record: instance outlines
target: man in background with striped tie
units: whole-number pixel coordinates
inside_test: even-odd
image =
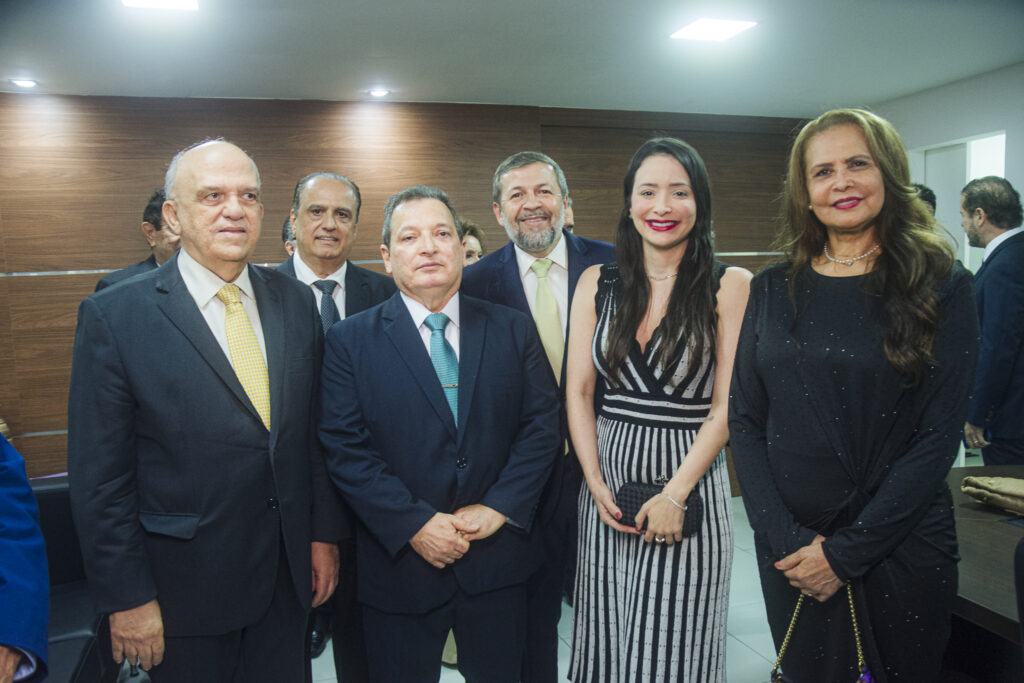
[[[379,306],[332,326],[326,337],[319,429],[331,476],[362,524],[357,529],[358,595],[362,604],[371,680],[377,683],[437,682],[442,648],[451,628],[459,645],[459,669],[469,682],[512,683],[519,681],[526,612],[525,582],[541,562],[541,541],[533,527],[538,497],[551,466],[560,436],[554,382],[533,323],[520,312],[459,294],[464,256],[458,219],[445,192],[419,185],[393,195],[386,203],[381,252],[400,292]]]
[[[247,264],[261,232],[262,208],[258,169],[240,147],[213,139],[183,150],[170,162],[165,181],[164,227],[180,235],[182,247],[167,266],[86,298],[79,309],[69,399],[69,461],[71,500],[94,604],[108,616],[114,660],[141,664],[155,683],[302,681],[304,666],[304,629],[310,604],[322,603],[335,588],[341,514],[325,473],[312,422],[323,335],[310,290],[286,275]]]
[[[316,298],[316,310],[325,333],[336,322],[380,303],[396,292],[391,278],[353,264],[347,259],[356,238],[361,202],[359,187],[346,176],[328,172],[316,172],[304,176],[295,187],[290,215],[290,223],[296,250],[278,269],[308,286]],[[328,602],[314,610],[310,617],[307,641],[310,656],[315,659],[322,653],[330,636],[334,634],[333,654],[337,680],[346,683],[365,683],[368,678],[361,612],[355,597],[355,539],[350,537],[339,544],[340,575],[336,591]]]

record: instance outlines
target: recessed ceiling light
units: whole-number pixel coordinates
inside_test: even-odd
[[[187,10],[198,11],[198,0],[122,0],[123,6],[130,7],[156,9]]]
[[[33,80],[27,79],[10,79],[11,83],[17,86],[24,88],[33,88],[37,86],[37,82]]]
[[[715,41],[723,41],[736,35],[756,25],[758,22],[746,21],[738,21],[703,18],[694,22],[674,33],[670,37],[674,39],[681,39]]]
[[[375,88],[368,91],[369,94],[374,97],[384,97],[391,93],[388,89],[381,88]]]

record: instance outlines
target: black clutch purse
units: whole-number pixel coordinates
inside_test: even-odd
[[[643,504],[651,498],[663,492],[664,483],[668,480],[663,483],[648,484],[636,482],[628,482],[622,485],[615,494],[616,503],[622,514],[620,523],[627,526],[635,526],[635,518]],[[703,517],[703,500],[695,487],[690,493],[685,502],[685,512],[682,530],[682,536],[692,536],[699,530]]]

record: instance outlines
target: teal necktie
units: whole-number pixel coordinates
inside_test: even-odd
[[[445,338],[444,332],[449,321],[448,316],[442,313],[434,313],[427,316],[424,323],[431,330],[430,347],[431,360],[453,415],[457,424],[458,406],[458,359],[452,347]]]

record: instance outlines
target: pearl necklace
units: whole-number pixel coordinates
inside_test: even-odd
[[[648,278],[653,281],[662,281],[670,279],[676,277],[679,273],[671,273],[669,274],[660,276],[648,275]]]
[[[858,256],[847,259],[843,259],[834,257],[830,254],[827,240],[824,245],[824,256],[831,262],[839,264],[843,264],[851,268],[855,262],[864,259],[878,250],[882,246],[878,242],[869,250]]]

